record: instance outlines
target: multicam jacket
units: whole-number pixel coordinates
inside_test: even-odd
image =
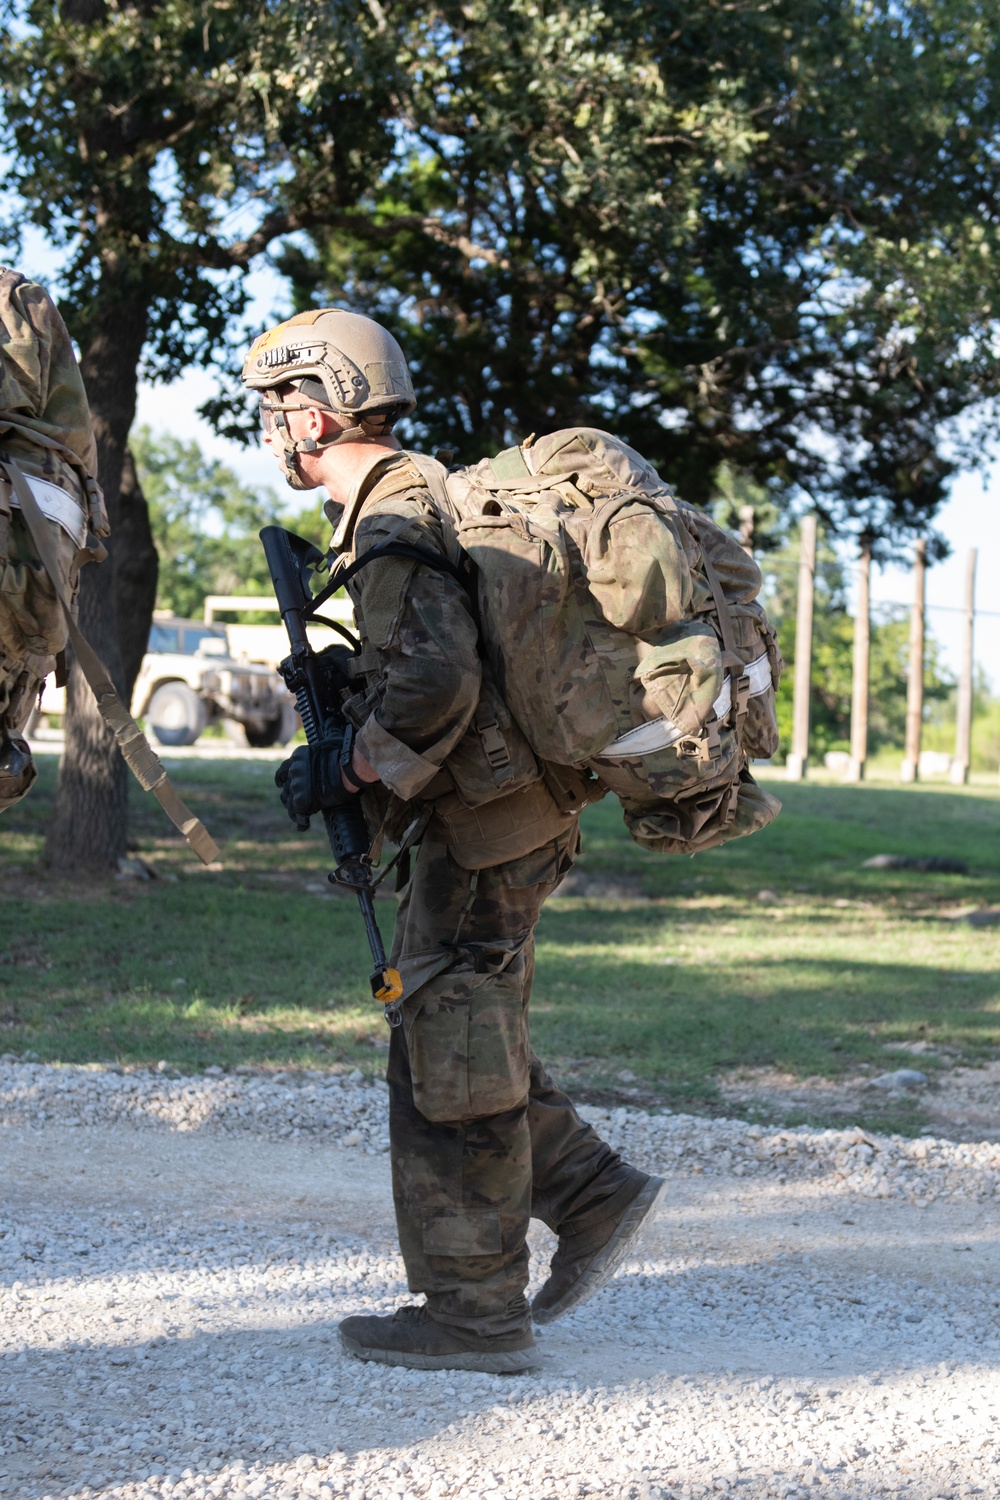
[[[396,801],[389,821],[410,821],[416,807],[432,811],[458,863],[471,870],[515,859],[553,839],[570,826],[576,811],[572,798],[537,759],[507,709],[490,669],[480,657],[478,628],[467,591],[453,575],[405,557],[385,557],[361,569],[348,583],[362,642],[361,672],[364,685],[347,709],[359,727],[356,745]],[[448,556],[439,517],[429,499],[425,480],[406,453],[374,453],[372,465],[348,503],[348,525],[340,527],[347,561],[359,558],[372,548],[392,540]]]

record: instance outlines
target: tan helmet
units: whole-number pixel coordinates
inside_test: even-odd
[[[388,435],[397,420],[413,411],[416,403],[405,357],[395,338],[373,319],[333,308],[302,312],[257,337],[244,362],[241,378],[250,389],[266,392],[291,383],[305,401],[354,419],[354,425],[317,442],[311,439],[293,440],[288,429],[284,404],[271,402],[268,407],[283,444],[282,466],[288,483],[295,489],[309,488],[299,471],[298,454],[350,441],[363,441]]]
[[[377,322],[359,314],[333,309],[321,309],[298,314],[257,337],[243,364],[242,379],[250,389],[268,390],[289,382],[307,387],[302,393],[316,398],[340,414],[351,416],[397,408],[400,416],[410,413],[416,405],[405,357],[395,338]]]

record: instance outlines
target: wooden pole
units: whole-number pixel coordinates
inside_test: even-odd
[[[807,772],[809,739],[812,641],[817,530],[817,517],[810,513],[802,519],[798,589],[793,710],[793,744],[786,762],[786,779],[794,781],[802,780]]]
[[[854,632],[852,699],[851,724],[851,752],[846,781],[859,782],[864,778],[868,741],[870,632],[870,591],[871,543],[869,537],[863,537],[860,546]]]
[[[914,560],[915,594],[911,612],[905,754],[900,774],[902,782],[914,782],[918,779],[923,717],[923,682],[925,627],[926,540],[921,538],[916,543]]]
[[[742,505],[739,510],[740,532],[740,543],[744,550],[753,558],[755,547],[755,513],[753,505]]]
[[[963,634],[963,652],[957,697],[956,750],[949,778],[956,786],[968,783],[971,759],[971,741],[973,710],[974,633],[977,549],[968,550],[965,584]]]

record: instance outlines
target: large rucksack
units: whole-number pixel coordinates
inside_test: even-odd
[[[58,594],[74,600],[89,530],[105,536],[108,523],[95,477],[97,459],[86,396],[68,332],[56,308],[42,287],[15,271],[0,267],[0,811],[20,798],[31,785],[35,773],[23,731],[47,674],[61,671],[70,630]],[[38,552],[13,476],[15,465],[19,484],[30,486],[50,556],[51,572],[39,564]]]
[[[620,798],[632,837],[658,852],[691,853],[754,831],[773,821],[781,805],[752,779],[747,760],[772,756],[779,745],[774,701],[782,664],[773,630],[756,598],[762,582],[758,567],[733,538],[696,509],[676,499],[645,459],[619,439],[593,428],[565,429],[504,452],[469,469],[449,473],[437,462],[412,454],[459,553],[473,560],[482,643],[509,708],[540,760],[588,770]]]
[[[94,694],[100,711],[115,736],[125,760],[144,789],[152,792],[199,857],[208,864],[219,852],[203,825],[186,807],[119,695],[108,671],[76,625],[76,607],[80,568],[85,562],[104,559],[107,554],[100,539],[108,535],[108,520],[96,474],[97,454],[86,393],[66,325],[45,289],[18,272],[0,265],[0,813],[27,793],[36,775],[24,731],[47,674],[55,670],[60,681],[69,645]]]

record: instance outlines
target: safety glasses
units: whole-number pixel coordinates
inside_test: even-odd
[[[276,425],[275,413],[310,409],[309,403],[285,403],[267,400],[262,398],[259,403],[259,418],[262,429],[265,435],[269,435],[274,429]]]

